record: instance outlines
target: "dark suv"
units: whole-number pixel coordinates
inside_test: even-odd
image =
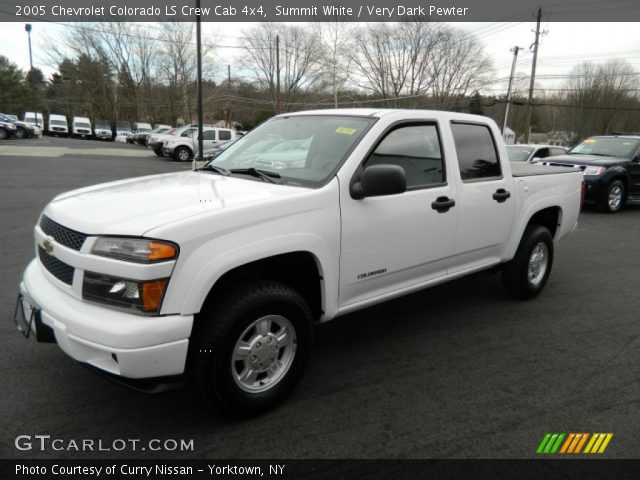
[[[34,135],[34,131],[33,127],[26,123],[21,121],[15,120],[7,115],[0,112],[0,122],[9,123],[13,124],[16,128],[12,135],[18,138],[32,138]]]
[[[616,212],[626,203],[640,203],[640,135],[624,135],[597,136],[588,138],[577,145],[566,154],[537,162],[545,165],[558,166],[571,166],[579,168],[583,171],[586,190],[585,195],[585,202],[594,203],[600,210],[610,213]]]

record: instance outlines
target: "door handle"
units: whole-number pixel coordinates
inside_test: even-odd
[[[497,201],[498,203],[502,203],[506,201],[511,196],[510,192],[509,192],[502,188],[499,188],[493,195],[493,199]]]
[[[445,213],[451,208],[455,206],[455,200],[449,198],[445,196],[441,196],[443,197],[438,197],[435,201],[431,203],[431,207],[439,213]]]

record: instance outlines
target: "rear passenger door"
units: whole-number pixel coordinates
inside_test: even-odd
[[[203,149],[205,150],[209,149],[213,147],[217,144],[216,137],[216,131],[214,130],[207,130],[203,131]]]
[[[457,235],[455,241],[453,263],[448,273],[455,273],[485,265],[495,264],[501,260],[503,251],[512,227],[515,210],[515,197],[510,176],[504,176],[495,141],[494,134],[487,124],[476,123],[452,122],[451,127],[459,169],[457,195],[456,201],[459,208]]]

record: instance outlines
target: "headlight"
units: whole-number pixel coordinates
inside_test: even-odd
[[[150,263],[175,259],[178,253],[177,246],[172,243],[154,240],[130,238],[100,237],[93,247],[92,252],[93,254],[121,260],[129,261],[139,263]]]
[[[148,314],[155,314],[159,312],[168,282],[167,278],[150,281],[138,281],[119,278],[91,272],[84,272],[83,299],[89,300],[121,308],[133,310]]]
[[[583,175],[587,175],[596,176],[600,175],[605,172],[606,168],[607,167],[597,166],[587,166],[583,171]]]

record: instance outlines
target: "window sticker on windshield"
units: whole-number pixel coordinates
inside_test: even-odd
[[[623,142],[623,145],[630,145],[633,143],[631,142]]]
[[[353,135],[357,130],[358,129],[352,128],[342,127],[338,127],[335,132],[340,134],[349,135]]]
[[[596,140],[594,139],[587,139],[583,142],[587,144],[592,144],[596,143]]]

